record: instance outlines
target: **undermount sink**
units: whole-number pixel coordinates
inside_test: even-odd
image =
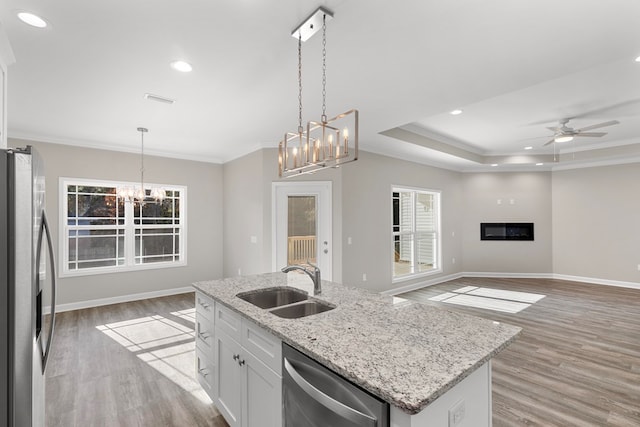
[[[275,315],[283,318],[292,319],[300,318],[320,313],[334,309],[334,305],[315,299],[310,299],[306,292],[294,288],[284,287],[278,288],[270,288],[240,293],[235,296],[239,298],[261,308],[269,311]]]
[[[273,314],[283,318],[294,319],[300,318],[320,313],[334,309],[334,306],[324,302],[316,300],[310,300],[299,304],[294,304],[278,308],[271,311]]]
[[[306,292],[292,288],[270,288],[256,291],[252,291],[236,294],[237,297],[261,308],[266,309],[282,306],[298,302],[308,300],[308,295]]]

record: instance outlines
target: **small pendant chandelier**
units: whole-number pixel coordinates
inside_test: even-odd
[[[279,145],[279,177],[289,177],[309,173],[328,168],[336,168],[343,164],[358,160],[358,110],[353,109],[329,119],[326,114],[326,20],[332,18],[334,14],[321,7],[292,32],[292,36],[297,36],[299,45],[299,64],[298,68],[299,90],[299,121],[298,134],[286,133],[284,138]],[[305,41],[318,31],[320,24],[323,31],[322,70],[322,115],[320,121],[307,121],[306,133],[302,127],[301,74],[301,42]]]
[[[166,193],[164,189],[160,187],[150,187],[148,196],[144,183],[144,133],[148,132],[147,128],[140,127],[136,129],[141,133],[141,165],[140,172],[141,176],[140,181],[140,186],[122,186],[117,189],[117,196],[125,202],[138,203],[142,206],[148,203],[160,204],[166,196]]]

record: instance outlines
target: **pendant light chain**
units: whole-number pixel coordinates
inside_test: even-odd
[[[141,174],[141,195],[145,197],[146,193],[144,187],[144,133],[148,131],[147,130],[146,128],[138,128],[138,131],[142,132],[141,133],[141,166],[140,170]]]
[[[299,107],[299,120],[298,133],[301,134],[303,133],[302,120],[302,36],[303,35],[299,34],[298,43],[298,87],[299,91],[298,95]]]
[[[322,74],[323,72],[322,80],[322,96],[323,100],[322,105],[322,117],[321,119],[323,123],[327,123],[326,108],[326,14],[323,14],[323,38],[322,45],[323,43],[322,56]]]

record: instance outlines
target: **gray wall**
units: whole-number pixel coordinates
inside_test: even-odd
[[[187,248],[188,266],[180,267],[64,278],[59,279],[58,294],[58,304],[74,303],[96,299],[119,297],[132,294],[167,290],[188,286],[195,281],[222,277],[222,167],[215,164],[150,156],[145,156],[145,181],[153,183],[183,185],[187,186],[187,217],[188,221]],[[17,146],[32,145],[44,156],[47,194],[46,203],[53,239],[57,249],[59,228],[59,177],[133,181],[139,180],[140,155],[126,153],[12,139],[8,145]]]
[[[359,160],[343,167],[300,177],[294,180],[332,181],[333,198],[334,280],[379,291],[394,289],[441,276],[462,272],[554,273],[575,276],[634,282],[640,282],[640,223],[637,219],[640,211],[640,165],[635,164],[554,172],[526,173],[460,173],[362,152]],[[243,274],[272,271],[272,182],[277,181],[277,149],[263,149],[222,165],[146,156],[146,178],[151,182],[188,186],[188,266],[184,267],[68,278],[60,279],[58,303],[62,304],[184,287],[195,281]],[[391,280],[391,185],[441,190],[443,269],[442,274],[393,284]],[[139,177],[139,155],[28,141],[36,147],[46,158],[47,202],[54,240],[58,239],[58,177],[137,181]],[[480,242],[479,223],[484,221],[530,221],[535,223],[536,240],[532,242]],[[27,141],[11,140],[9,146],[24,146]],[[361,280],[364,272],[368,281]]]
[[[640,179],[640,163],[553,172],[553,251],[554,255],[553,272],[559,274],[640,283]]]
[[[224,188],[224,196],[223,200],[224,220],[223,246],[224,250],[224,268],[223,272],[225,277],[253,274],[264,272],[265,258],[269,256],[263,249],[266,234],[263,219],[267,208],[264,204],[263,165],[263,151],[259,150],[235,160],[223,164]],[[251,236],[256,236],[256,243],[251,242]]]
[[[272,271],[272,182],[287,181],[278,177],[277,161],[278,149],[262,149],[224,164],[224,277],[236,276],[240,268],[243,275]],[[333,239],[333,281],[342,282],[342,248],[340,244],[342,232],[342,178],[341,169],[328,169],[313,174],[287,179],[293,181],[332,181]],[[257,240],[255,244],[251,242],[251,236],[255,236]]]
[[[475,173],[462,175],[464,193],[462,209],[465,213],[462,231],[464,271],[469,272],[541,273],[552,273],[552,231],[551,198],[552,181],[550,172],[528,172],[526,173]],[[480,241],[480,226],[480,222],[534,222],[535,241]]]
[[[343,282],[377,291],[389,290],[439,276],[430,276],[415,280],[392,284],[392,268],[391,189],[393,185],[415,187],[441,191],[442,233],[442,251],[443,275],[452,274],[461,271],[462,264],[461,227],[464,213],[461,208],[463,191],[460,173],[399,160],[362,151],[358,162],[343,166],[343,201],[342,205],[343,227],[344,268],[343,273]],[[352,240],[351,246],[347,243],[349,236]],[[367,282],[363,281],[363,274],[367,275]],[[456,263],[452,262],[455,257]]]

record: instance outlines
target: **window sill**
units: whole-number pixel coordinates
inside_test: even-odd
[[[421,278],[439,274],[443,273],[443,269],[436,269],[434,270],[408,275],[401,276],[392,278],[392,283],[398,283],[405,282]]]
[[[187,261],[182,261],[180,262],[175,262],[153,263],[132,266],[114,267],[106,267],[83,270],[65,271],[61,270],[57,277],[61,278],[65,278],[87,276],[108,274],[127,273],[139,271],[183,267],[187,266]]]

